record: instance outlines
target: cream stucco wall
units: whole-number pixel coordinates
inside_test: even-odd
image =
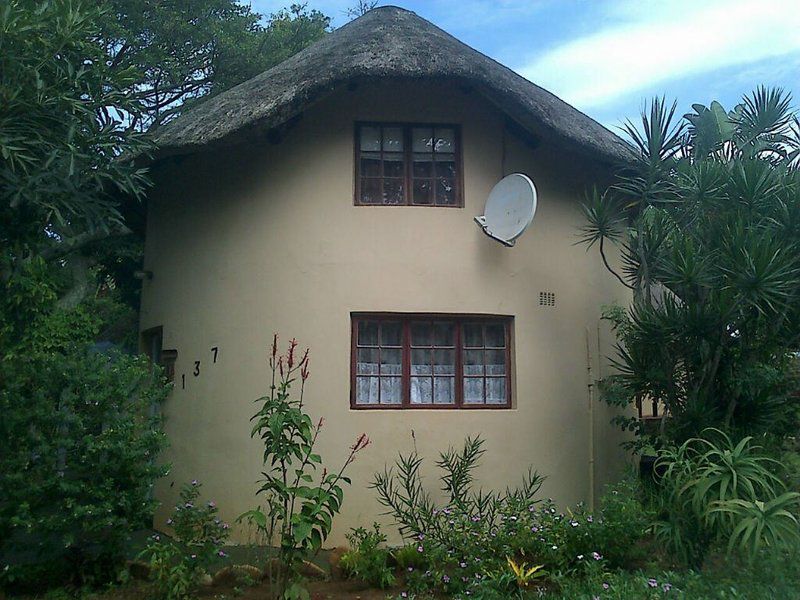
[[[339,463],[358,434],[366,431],[374,443],[358,457],[351,471],[353,482],[328,545],[341,544],[349,528],[374,521],[381,510],[367,486],[373,473],[411,446],[412,429],[420,452],[432,462],[438,452],[470,435],[482,434],[488,451],[480,471],[480,485],[501,488],[520,479],[530,464],[548,477],[543,493],[565,504],[589,498],[590,448],[586,350],[597,376],[610,339],[598,327],[601,304],[626,297],[601,268],[597,256],[574,244],[580,220],[579,193],[603,172],[582,159],[541,141],[534,150],[504,130],[504,117],[474,93],[443,83],[376,83],[337,93],[310,109],[279,144],[266,143],[174,160],[154,172],[158,183],[149,201],[145,267],[154,273],[144,284],[141,329],[163,325],[164,347],[177,349],[176,388],[163,409],[171,445],[164,458],[173,464],[170,475],[159,484],[157,494],[165,503],[156,520],[161,525],[182,482],[198,478],[229,521],[256,504],[254,492],[260,472],[260,447],[249,436],[253,400],[267,391],[267,352],[273,331],[311,347],[311,374],[306,395],[309,412],[328,421],[319,448],[332,466]],[[350,312],[377,311],[505,314],[514,316],[515,392],[511,410],[388,410],[352,411],[349,406],[350,368]],[[353,123],[357,120],[456,122],[462,124],[465,200],[464,209],[417,207],[353,207]],[[506,248],[484,236],[472,220],[503,173],[503,159],[507,172],[523,171],[533,178],[540,192],[536,220],[513,249]],[[594,403],[596,488],[617,475],[625,463],[606,405]],[[556,307],[538,307],[539,291],[556,292]],[[219,346],[218,362],[213,365],[210,347]],[[191,375],[199,359],[200,376]]]

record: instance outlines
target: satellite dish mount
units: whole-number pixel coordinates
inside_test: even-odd
[[[508,247],[514,246],[516,241],[528,227],[533,220],[537,206],[537,193],[533,182],[525,174],[515,173],[505,177],[493,187],[485,206],[484,215],[474,217],[475,221],[486,235]]]

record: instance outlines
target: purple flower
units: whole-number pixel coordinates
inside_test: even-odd
[[[173,524],[173,520],[172,518],[168,518],[166,522],[167,525],[171,525]]]
[[[578,556],[577,554],[577,560],[583,560],[584,556],[583,554],[579,554]]]
[[[652,578],[650,579],[648,579],[648,583],[649,587],[654,588],[656,588],[658,585],[658,581]]]
[[[198,484],[198,480],[194,479],[193,481],[192,479],[191,485],[193,486],[197,486]]]
[[[603,558],[602,555],[595,551],[596,552],[592,552],[592,558],[597,561],[601,560]]]
[[[407,592],[404,591],[400,593],[401,598],[407,598],[408,596]]]
[[[579,523],[575,521],[571,521],[570,524],[573,527],[578,527],[579,525]]]
[[[226,554],[223,550],[219,550],[218,555],[221,557],[225,557],[226,555]]]
[[[672,586],[670,583],[666,583],[662,584],[662,589],[664,592],[668,592],[671,590]]]
[[[413,572],[414,570],[415,569],[411,566],[410,565],[407,569],[408,572]]]
[[[586,520],[587,520],[588,523],[593,523],[593,516],[591,515],[589,515]]]
[[[604,590],[608,590],[610,586],[607,582],[603,582],[602,586]]]
[[[443,575],[442,580],[444,583],[448,583],[450,582],[450,578],[446,573],[445,575]]]
[[[196,554],[191,554],[191,559],[196,559]]]
[[[417,548],[417,551],[420,553],[422,553],[424,550],[423,546],[421,545],[420,544]]]
[[[229,524],[225,523],[223,523],[222,526],[223,529],[226,530],[230,528]]]
[[[461,568],[465,568],[467,567],[467,563],[462,561],[462,562],[459,563],[459,565]]]
[[[213,500],[208,502],[208,507],[211,508],[215,508],[216,506],[216,504]]]

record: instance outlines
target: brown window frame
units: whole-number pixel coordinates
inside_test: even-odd
[[[390,122],[370,121],[357,121],[354,125],[354,205],[378,207],[383,206],[408,206],[426,208],[464,208],[463,160],[461,130],[461,125],[452,123]],[[403,129],[403,137],[404,173],[403,177],[404,191],[404,203],[393,204],[361,203],[361,166],[360,127],[371,127],[397,127]],[[414,127],[421,128],[450,128],[454,130],[454,160],[457,171],[454,178],[455,192],[455,203],[448,205],[435,203],[427,204],[413,204],[413,157],[411,132]],[[381,155],[385,152],[381,149]]]
[[[488,410],[512,408],[512,388],[514,329],[514,317],[506,315],[431,313],[351,312],[351,377],[350,406],[352,410],[414,410],[418,409],[463,410]],[[398,321],[402,323],[401,404],[356,404],[357,383],[358,325],[364,321]],[[455,402],[451,404],[412,404],[410,400],[411,392],[411,358],[410,324],[415,321],[443,321],[452,322],[456,325],[454,346],[455,356]],[[502,324],[505,329],[505,381],[506,401],[502,404],[465,404],[463,386],[464,375],[463,364],[463,325],[474,323],[493,323]],[[486,379],[485,373],[481,378]]]

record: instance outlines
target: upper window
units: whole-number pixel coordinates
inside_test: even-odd
[[[352,381],[351,402],[352,408],[451,408],[510,407],[510,349],[511,319],[505,317],[421,315],[367,315],[353,316]]]
[[[360,205],[400,205],[457,207],[462,206],[460,139],[458,127],[453,125],[417,125],[362,123],[356,125],[356,191],[355,204]]]

